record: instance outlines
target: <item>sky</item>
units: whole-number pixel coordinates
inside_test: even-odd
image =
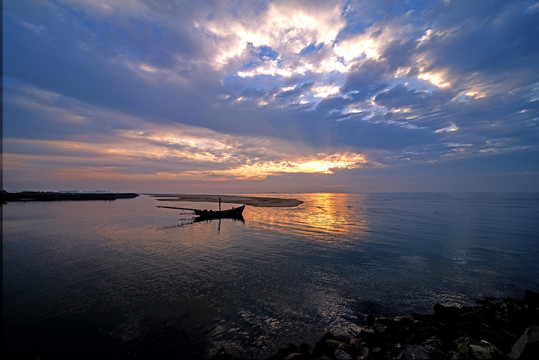
[[[335,1],[3,0],[3,188],[9,191],[34,190],[94,190],[191,193],[292,192],[496,191],[539,191],[539,1],[464,0],[418,1],[365,0]]]

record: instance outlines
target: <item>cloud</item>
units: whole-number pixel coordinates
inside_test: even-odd
[[[145,119],[94,106],[22,83],[8,80],[8,105],[23,108],[33,117],[38,113],[48,112],[50,119],[57,119],[59,128],[70,125],[72,131],[68,134],[59,132],[48,123],[49,127],[38,139],[25,132],[9,132],[4,144],[4,154],[9,171],[19,168],[22,164],[39,168],[46,165],[47,171],[62,174],[67,181],[70,175],[82,176],[83,172],[93,166],[103,169],[109,175],[116,173],[122,177],[148,175],[189,178],[203,180],[208,176],[212,179],[263,179],[269,176],[285,173],[331,173],[335,169],[350,169],[358,167],[366,162],[366,156],[345,151],[331,154],[321,154],[304,145],[265,136],[254,136],[231,135],[202,127],[180,124],[158,124],[152,119]]]
[[[340,16],[341,12],[341,4],[337,3],[313,2],[291,2],[282,1],[270,3],[261,9],[245,4],[242,15],[225,11],[212,12],[212,16],[195,22],[195,26],[216,39],[215,54],[213,58],[214,66],[223,67],[236,58],[247,56],[246,50],[251,46],[255,48],[266,47],[278,53],[280,59],[285,61],[290,57],[294,57],[310,45],[332,44],[344,24]]]
[[[450,132],[454,132],[459,130],[458,126],[453,123],[451,123],[451,124],[445,127],[438,129],[433,132],[437,133]]]
[[[46,165],[62,173],[80,176],[94,167],[104,176],[167,177],[174,180],[211,178],[226,181],[239,177],[253,181],[283,181],[320,173],[323,179],[336,178],[348,185],[343,174],[427,164],[451,164],[468,159],[532,153],[539,142],[539,76],[536,65],[539,61],[539,13],[535,3],[527,1],[376,2],[357,0],[338,2],[309,1],[159,2],[141,0],[94,2],[72,0],[44,1],[23,0],[4,4],[4,132],[8,179]],[[531,154],[527,166],[528,170],[535,168]]]

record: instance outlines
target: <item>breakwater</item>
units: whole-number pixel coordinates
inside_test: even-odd
[[[459,307],[436,304],[432,313],[412,313],[412,319],[399,316],[392,318],[385,317],[377,318],[368,315],[362,330],[355,337],[334,335],[328,331],[312,348],[306,344],[288,344],[281,347],[269,360],[302,360],[315,359],[360,360],[394,359],[407,360],[415,359],[426,360],[498,360],[509,359],[514,360],[539,359],[539,293],[526,290],[524,299],[515,299],[509,298],[498,300],[492,298],[476,301],[476,305]],[[232,355],[227,352],[225,348],[221,348],[212,359],[217,360],[233,359]]]

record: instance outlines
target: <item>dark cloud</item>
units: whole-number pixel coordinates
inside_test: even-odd
[[[398,85],[393,88],[385,92],[379,93],[375,98],[376,103],[387,107],[394,108],[408,107],[409,106],[415,107],[419,107],[424,104],[428,94],[422,91],[411,90],[407,89],[404,85]]]
[[[390,76],[388,64],[374,60],[365,60],[351,69],[346,79],[346,81],[343,87],[343,92],[358,92],[362,98],[365,98],[372,95],[387,86],[387,81]]]
[[[432,62],[431,67],[448,68],[456,75],[462,79],[471,74],[479,74],[486,81],[509,83],[509,86],[521,86],[539,79],[533,64],[539,62],[539,56],[537,50],[539,46],[539,40],[536,35],[539,30],[539,11],[526,11],[530,3],[526,1],[516,1],[512,2],[498,1],[480,2],[452,1],[449,5],[439,8],[433,15],[432,25],[434,30],[440,31],[443,35],[435,36],[421,45],[421,49],[427,53]]]

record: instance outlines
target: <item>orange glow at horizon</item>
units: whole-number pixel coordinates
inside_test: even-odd
[[[39,140],[11,139],[13,143],[29,145],[40,149],[39,154],[32,155],[11,153],[4,154],[5,159],[11,168],[22,167],[40,169],[55,177],[61,175],[63,179],[99,179],[152,180],[185,180],[210,182],[236,180],[262,180],[270,176],[278,176],[284,174],[332,174],[337,170],[361,168],[367,161],[366,155],[350,152],[328,154],[294,155],[294,152],[309,154],[309,150],[303,148],[295,149],[294,144],[279,142],[263,138],[247,138],[227,136],[211,136],[218,134],[190,128],[191,133],[183,134],[180,130],[176,136],[162,133],[146,133],[139,131],[120,132],[116,141],[96,142],[69,140]]]
[[[243,165],[231,169],[199,172],[195,171],[189,171],[188,173],[193,175],[200,174],[231,176],[237,179],[263,179],[268,176],[289,173],[316,173],[333,174],[335,169],[351,169],[358,168],[367,161],[364,155],[358,154],[334,154],[332,155],[318,154],[316,158],[299,159],[295,160],[272,161],[255,163]]]

